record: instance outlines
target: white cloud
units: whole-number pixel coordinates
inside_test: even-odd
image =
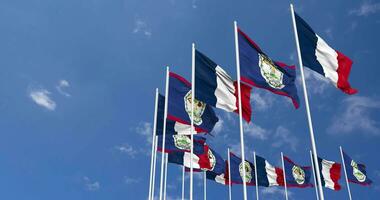
[[[360,6],[359,8],[349,11],[349,14],[353,14],[359,16],[367,16],[371,14],[374,14],[380,11],[380,3],[373,3],[370,1],[363,1]]]
[[[125,177],[124,180],[125,183],[128,184],[136,184],[141,182],[141,180],[142,179],[138,178]]]
[[[332,29],[330,26],[329,28],[325,29],[324,32],[328,37],[328,38],[332,39],[333,38],[333,34]]]
[[[218,135],[223,130],[223,126],[224,122],[222,119],[218,119],[220,120],[215,124],[213,131],[215,134],[216,135]]]
[[[66,80],[60,80],[57,86],[56,87],[57,91],[62,95],[68,97],[72,96],[68,93],[64,91],[64,89],[70,87],[70,85],[68,81]]]
[[[151,145],[152,140],[152,136],[153,132],[152,124],[148,122],[142,122],[136,127],[135,131],[139,134],[147,138],[147,140]]]
[[[253,109],[258,111],[262,111],[266,110],[271,107],[274,103],[275,99],[274,100],[274,95],[268,91],[256,90],[256,92],[252,93],[251,96],[251,101],[253,104]]]
[[[86,190],[91,191],[96,191],[100,189],[100,183],[97,181],[92,181],[89,177],[85,176],[84,178],[83,176],[83,180],[85,185]]]
[[[116,146],[115,145],[115,149],[119,151],[120,153],[127,154],[129,157],[134,158],[135,158],[135,156],[138,152],[138,151],[134,149],[131,145],[127,144],[122,144],[124,145]]]
[[[284,188],[274,187],[267,187],[260,190],[263,195],[279,195],[283,196],[285,195],[285,191]],[[288,190],[288,197],[290,197],[294,194]]]
[[[138,34],[139,33],[144,35],[149,38],[152,36],[152,33],[146,22],[141,19],[136,19],[135,21],[135,25],[133,31],[131,31],[135,34]]]
[[[31,89],[29,93],[30,98],[38,105],[43,107],[51,111],[54,111],[56,108],[56,103],[49,97],[50,93],[48,90],[44,89]]]
[[[356,96],[351,96],[343,100],[343,105],[339,112],[334,116],[331,124],[328,129],[328,133],[335,134],[339,134],[350,133],[356,130],[361,134],[364,133],[369,133],[373,135],[379,135],[380,131],[379,122],[371,118],[371,113],[375,111],[380,109],[380,101],[367,97],[360,96],[354,95]]]
[[[297,146],[299,141],[298,138],[291,134],[291,132],[286,128],[282,126],[278,126],[273,137],[274,141],[272,144],[273,147],[277,147],[277,148],[281,147],[286,146],[291,148],[291,150],[296,151]]]
[[[192,0],[192,8],[196,9],[198,7],[197,4],[197,0]]]
[[[267,130],[253,123],[248,123],[250,124],[244,124],[244,133],[245,133],[250,136],[254,138],[262,140],[266,140],[270,134],[271,133]]]
[[[304,74],[308,91],[314,94],[323,94],[328,87],[332,87],[332,86],[328,79],[319,74],[318,73],[311,70],[306,67],[304,67]],[[297,78],[297,80],[300,86],[302,87],[302,82],[300,74]]]

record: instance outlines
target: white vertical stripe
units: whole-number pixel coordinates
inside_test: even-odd
[[[191,133],[195,133],[196,133],[195,128],[193,128],[193,132],[191,130],[191,125],[184,124],[179,122],[175,122],[174,128],[175,132],[176,132],[180,135],[191,135]]]
[[[326,78],[328,78],[336,87],[337,85],[338,79],[338,75],[337,71],[338,67],[338,62],[337,58],[338,56],[337,52],[328,45],[322,38],[317,35],[316,35],[318,39],[317,42],[316,52],[315,53],[318,61],[322,66]]]
[[[191,161],[191,153],[187,152],[184,152],[184,165],[185,167],[190,168],[191,166],[190,167]],[[200,169],[199,161],[199,157],[197,155],[193,154],[192,159],[193,163],[192,161],[192,167],[195,169]]]
[[[335,185],[332,179],[331,178],[330,170],[335,162],[322,159],[322,172],[323,178],[325,182],[325,187],[330,188],[330,189],[335,190],[334,185]]]
[[[237,110],[236,104],[237,100],[237,99],[234,94],[235,94],[235,88],[233,83],[233,79],[219,66],[215,67],[216,73],[217,87],[214,94],[215,94],[216,98],[217,98],[216,107],[224,110],[228,112],[232,112],[236,110]]]
[[[265,167],[267,175],[268,180],[269,182],[269,186],[277,186],[279,185],[277,181],[277,176],[276,172],[275,167],[272,166],[269,162],[265,161]]]

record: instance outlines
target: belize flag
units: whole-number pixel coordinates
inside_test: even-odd
[[[368,186],[372,184],[372,180],[370,180],[367,176],[366,170],[366,166],[362,164],[357,163],[353,160],[352,160],[350,156],[348,156],[344,151],[343,153],[344,159],[344,163],[346,168],[347,176],[349,182],[358,184],[366,186]]]
[[[275,186],[282,186],[284,185],[284,181],[283,170],[280,168],[272,166],[265,158],[256,155],[256,156],[257,177],[259,187],[260,186],[268,187]]]
[[[192,133],[191,130],[191,126],[187,124],[180,123],[180,122],[167,119],[166,122],[166,135],[171,135],[178,134],[185,135],[189,135]],[[158,102],[156,128],[156,135],[163,135],[163,130],[164,112],[165,102],[165,98],[163,95],[159,94]],[[193,134],[197,132],[193,127]],[[200,131],[199,128],[198,131]]]
[[[228,172],[226,176],[227,177],[231,176],[231,183],[234,184],[243,184],[243,180],[246,182],[246,185],[255,185],[255,171],[254,165],[250,162],[246,160],[244,161],[246,162],[242,163],[242,159],[238,157],[230,151],[230,163],[228,163],[230,166],[230,172],[226,171]],[[243,170],[245,170],[246,174],[247,175],[243,178]],[[228,174],[230,173],[231,175]]]
[[[208,151],[207,153],[210,165],[207,169],[203,169],[206,171],[212,172],[216,174],[222,174],[226,172],[226,164],[223,158],[214,150],[208,146]],[[191,171],[187,168],[184,170],[188,172]],[[201,170],[195,170],[195,172],[201,172]]]
[[[168,113],[168,119],[170,120],[179,122],[187,125],[191,124],[191,98],[192,100],[191,84],[187,80],[180,76],[174,73],[170,72],[169,77],[169,90]],[[195,128],[197,131],[210,133],[219,119],[216,115],[212,107],[201,101],[194,99],[194,120],[193,118]]]
[[[322,186],[334,190],[339,190],[341,189],[341,185],[339,184],[339,180],[341,176],[341,164],[331,161],[326,160],[318,157],[318,165],[321,176]]]
[[[184,135],[167,135],[165,138],[165,153],[176,152],[190,152],[191,150],[191,140],[190,136]],[[194,136],[193,151],[196,154],[203,154],[204,152],[204,147],[206,139],[206,138],[198,136]],[[162,145],[163,136],[161,135],[156,138],[158,138],[158,142],[157,151],[163,152]]]
[[[303,65],[309,68],[327,78],[333,85],[341,90],[345,93],[350,95],[357,93],[357,90],[351,87],[348,81],[349,76],[351,71],[352,61],[346,56],[340,52],[335,50],[328,45],[320,36],[316,34],[313,30],[301,17],[294,13],[296,22],[297,30],[302,57]]]
[[[195,95],[197,99],[217,108],[219,108],[228,112],[234,112],[239,113],[238,109],[239,107],[238,93],[237,82],[233,80],[227,72],[213,61],[209,58],[197,50],[195,52]],[[243,118],[249,123],[251,119],[251,114],[250,97],[251,87],[241,83],[242,109]]]
[[[285,96],[290,97],[296,109],[299,107],[299,98],[297,93],[297,89],[295,84],[296,76],[295,66],[289,66],[283,63],[279,62],[272,61],[260,48],[256,43],[252,40],[242,31],[238,28],[238,33],[239,55],[240,60],[241,80],[250,85],[253,86],[266,89],[276,94]]]
[[[228,181],[228,177],[225,176],[225,173],[219,174],[218,174],[212,171],[207,171],[206,174],[206,178],[210,180],[212,180],[223,185],[227,185],[229,184]]]
[[[302,188],[309,187],[313,187],[313,184],[311,184],[311,178],[312,168],[309,166],[300,166],[295,163],[291,160],[288,157],[284,156],[284,162],[285,172],[287,187],[297,187]]]

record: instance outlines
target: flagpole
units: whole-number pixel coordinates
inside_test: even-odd
[[[153,173],[153,169],[154,155],[155,151],[154,147],[155,143],[156,127],[157,114],[158,100],[158,88],[156,88],[155,93],[155,100],[154,117],[153,127],[152,138],[152,142],[151,159],[150,173],[149,186],[149,195],[148,199],[151,199],[152,193],[152,185]]]
[[[287,184],[286,175],[284,161],[284,159],[283,152],[281,152],[282,167],[283,169],[284,182],[285,190],[285,194],[286,200],[288,200]]]
[[[182,200],[184,200],[184,196],[185,188],[184,190],[185,186],[184,188],[185,180],[185,167],[183,164],[182,171]]]
[[[153,171],[152,183],[152,187],[151,200],[155,199],[154,198],[155,188],[155,182],[156,170],[157,154],[157,150],[158,136],[155,136],[154,144],[155,142],[154,149],[155,149],[154,152],[154,156]]]
[[[231,179],[231,174],[230,159],[230,150],[228,147],[228,157],[227,155],[228,159],[228,178],[229,182],[228,180],[229,194],[229,200],[232,200],[232,190],[231,186],[232,188]]]
[[[340,145],[340,151],[342,162],[343,168],[344,170],[346,183],[349,196],[349,199],[352,200],[351,192],[348,180],[347,172],[346,170],[345,161],[344,159],[342,147]]]
[[[165,154],[165,172],[164,187],[164,200],[166,200],[167,194],[166,196],[167,182],[167,177],[168,163],[168,154]]]
[[[207,184],[206,177],[206,171],[204,171],[204,200],[207,200],[207,189],[206,182]]]
[[[293,4],[290,4],[292,19],[296,43],[297,51],[302,82],[306,109],[310,134],[311,141],[314,158],[315,163],[318,163],[318,161],[316,145],[315,141],[313,128],[311,116],[309,105],[308,95],[306,85],[304,74],[302,59],[299,42],[296,24],[294,11]],[[321,200],[324,200],[324,196],[322,186],[321,177],[320,173],[317,173],[318,186]]]
[[[309,152],[310,152],[310,157],[312,165],[313,176],[314,180],[314,185],[316,194],[317,200],[319,200],[318,188],[317,184],[316,175],[316,170],[314,164],[312,153],[311,149]]]
[[[160,186],[160,191],[159,200],[163,200],[162,196],[163,190],[164,169],[164,165],[165,159],[164,161],[165,149],[165,144],[166,132],[166,128],[167,114],[168,106],[169,82],[169,66],[167,66],[166,71],[166,75],[165,94],[165,102],[164,111],[163,130],[162,148],[161,161],[161,167]]]
[[[257,169],[256,156],[256,152],[254,151],[254,166],[255,170],[254,168],[255,173],[255,177],[256,193],[256,200],[259,200],[259,189],[258,191],[259,187],[258,189],[259,185],[258,180]]]
[[[192,93],[191,100],[191,144],[190,167],[190,200],[193,200],[193,145],[194,137],[193,138],[194,131],[193,133],[194,125],[194,108],[195,90],[195,45],[196,44],[192,43],[192,65],[191,86],[191,95]]]
[[[245,162],[244,142],[243,126],[242,113],[242,103],[241,96],[240,69],[239,49],[238,38],[237,22],[235,20],[234,22],[235,44],[236,61],[237,75],[238,94],[239,108],[239,120],[240,134],[241,152],[243,167]],[[245,178],[246,176],[246,171],[244,168],[243,173],[243,194],[244,200],[247,200],[247,190]]]

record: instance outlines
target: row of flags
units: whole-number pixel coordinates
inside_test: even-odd
[[[256,155],[253,162],[246,160],[243,163],[241,158],[230,151],[229,161],[223,159],[221,155],[211,148],[206,142],[206,138],[197,136],[194,139],[194,152],[192,161],[190,158],[190,145],[191,141],[189,136],[183,135],[169,135],[166,139],[166,153],[168,153],[168,162],[184,166],[190,168],[191,161],[196,172],[206,171],[207,178],[223,185],[234,184],[243,184],[244,180],[248,186],[261,186],[265,187],[280,186],[285,186],[285,179],[288,188],[301,188],[314,187],[312,180],[313,170],[312,166],[303,166],[296,163],[286,156],[283,156],[284,163],[284,167],[276,167],[263,157]],[[322,186],[337,191],[341,189],[340,181],[342,168],[341,164],[318,157],[318,163],[313,165],[315,167],[314,172],[320,173],[322,178]],[[364,185],[369,185],[373,182],[367,176],[365,164],[359,164],[343,151],[343,158],[347,173],[348,182]],[[162,136],[158,136],[158,145],[162,140]],[[243,176],[242,170],[244,169],[247,175]],[[159,144],[157,151],[162,151]]]
[[[322,186],[334,190],[340,190],[341,164],[317,157],[307,96],[305,98],[312,141],[313,156],[312,158],[314,167],[298,165],[286,156],[282,156],[283,162],[283,167],[274,167],[265,158],[255,155],[253,163],[244,158],[244,142],[242,138],[242,159],[230,152],[228,162],[208,145],[205,138],[194,134],[203,133],[211,133],[219,119],[213,108],[236,113],[249,124],[252,120],[251,93],[253,87],[265,89],[275,94],[290,98],[295,108],[299,109],[300,103],[296,85],[296,66],[273,60],[240,28],[235,25],[235,36],[238,72],[238,80],[234,80],[225,69],[199,50],[193,47],[193,66],[192,83],[174,72],[168,72],[166,93],[167,97],[159,94],[156,104],[157,115],[155,133],[158,137],[158,143],[157,150],[168,154],[168,162],[184,166],[193,170],[206,172],[206,177],[224,185],[243,184],[246,194],[246,185],[251,185],[268,187],[275,186],[296,187],[302,188],[311,187],[318,183],[311,184],[311,177],[316,171],[318,181]],[[301,65],[306,67],[323,76],[337,88],[349,95],[356,94],[357,90],[351,87],[348,80],[353,62],[348,57],[332,48],[293,10],[297,45]],[[367,178],[365,166],[354,161],[345,153],[341,151],[348,182],[368,185],[373,182]],[[190,199],[192,199],[192,182],[190,183]],[[163,172],[161,168],[161,186],[162,184]],[[304,92],[306,96],[306,88],[304,84]],[[323,195],[321,187],[319,194]],[[241,138],[243,134],[241,129]]]

